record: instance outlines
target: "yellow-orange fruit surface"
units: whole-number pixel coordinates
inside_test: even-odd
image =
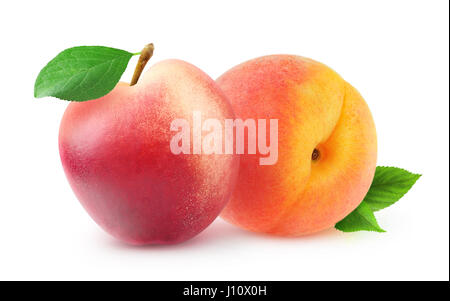
[[[248,230],[286,236],[295,236],[308,234],[332,227],[357,207],[363,199],[371,184],[375,172],[377,153],[377,143],[375,126],[370,110],[359,92],[327,66],[307,58],[288,55],[273,55],[254,59],[241,64],[231,69],[216,80],[219,85],[231,102],[237,118],[246,119],[278,119],[278,162],[273,165],[259,165],[259,158],[267,155],[241,154],[238,183],[230,201],[221,215],[227,221]]]

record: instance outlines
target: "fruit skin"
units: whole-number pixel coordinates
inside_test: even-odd
[[[182,242],[196,235],[209,225],[219,214],[229,199],[237,178],[239,159],[237,155],[173,155],[170,150],[170,140],[176,132],[170,131],[170,125],[173,119],[184,118],[192,124],[192,110],[201,111],[203,118],[216,118],[222,121],[226,118],[235,118],[230,104],[212,79],[196,67],[180,60],[167,60],[156,64],[146,72],[137,85],[133,86],[121,82],[108,94],[96,100],[69,103],[60,125],[59,140],[60,157],[68,180],[78,199],[90,215],[103,229],[122,241],[132,244],[168,244]]]
[[[272,55],[258,58],[245,62],[231,69],[218,78],[217,82],[231,102],[237,118],[253,118],[278,119],[279,129],[278,162],[274,165],[261,166],[258,162],[259,155],[242,155],[240,159],[240,167],[238,183],[230,201],[220,216],[226,220],[248,230],[286,236],[298,236],[312,233],[332,227],[357,207],[366,194],[371,184],[376,166],[377,146],[375,125],[368,107],[359,93],[330,68],[313,60],[293,55]],[[320,157],[315,161],[311,160],[314,148],[319,149]]]

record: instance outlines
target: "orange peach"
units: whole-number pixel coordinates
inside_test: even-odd
[[[363,199],[370,186],[375,172],[377,153],[377,145],[375,125],[369,109],[361,95],[335,72],[325,65],[303,57],[288,55],[272,55],[251,60],[234,67],[218,78],[217,82],[231,102],[237,118],[246,119],[278,119],[279,128],[278,139],[278,162],[273,165],[260,165],[258,159],[261,155],[241,154],[238,183],[230,201],[221,215],[225,220],[248,230],[286,236],[295,236],[308,234],[329,228],[342,219],[357,207]]]

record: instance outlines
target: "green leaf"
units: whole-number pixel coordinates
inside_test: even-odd
[[[357,208],[346,217],[335,225],[335,228],[341,231],[346,232],[352,232],[364,230],[366,231],[385,232],[378,224],[376,219],[371,208],[368,204],[363,201]]]
[[[383,209],[393,204],[406,194],[415,183],[422,175],[412,173],[401,168],[378,166],[376,170],[372,184],[367,194],[364,199],[358,207],[346,217],[335,225],[335,228],[344,232],[352,232],[364,230],[368,231],[385,232],[378,224],[373,212]]]
[[[81,46],[67,49],[63,51],[47,64],[40,72],[36,80],[34,90],[34,96],[38,98],[49,96],[53,96],[61,99],[73,101],[84,101],[98,98],[105,95],[114,88],[125,70],[129,61],[133,54],[123,50],[100,46]]]
[[[401,168],[378,166],[376,169],[375,175],[371,186],[364,200],[372,209],[374,212],[385,208],[393,204],[406,194],[421,176],[421,175],[412,173]]]

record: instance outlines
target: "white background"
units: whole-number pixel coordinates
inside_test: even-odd
[[[1,46],[0,169],[0,280],[340,280],[449,280],[449,29],[448,1],[177,1],[55,1],[40,1],[2,1],[0,5]],[[67,183],[60,163],[57,145],[59,123],[67,103],[54,98],[33,99],[34,81],[41,68],[61,50],[77,45],[104,45],[137,52],[148,42],[154,42],[156,48],[152,63],[168,58],[178,58],[191,62],[215,78],[232,66],[248,59],[267,54],[286,53],[307,56],[329,65],[360,91],[370,106],[376,122],[379,142],[379,165],[399,166],[423,175],[410,192],[395,205],[376,214],[380,224],[388,232],[383,234],[364,232],[345,234],[332,229],[315,235],[293,239],[271,237],[249,233],[232,226],[219,219],[197,237],[181,245],[136,248],[122,244],[103,232],[82,209]],[[133,57],[122,80],[129,81],[137,58]]]

